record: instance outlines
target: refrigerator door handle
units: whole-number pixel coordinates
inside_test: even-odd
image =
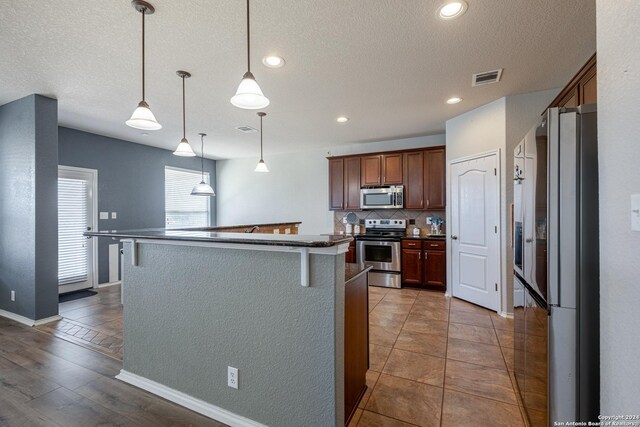
[[[550,108],[547,112],[547,122],[546,120],[548,151],[547,156],[548,160],[547,219],[548,247],[547,254],[548,276],[548,294],[547,299],[550,305],[556,305],[560,304],[559,295],[559,197],[559,166],[560,162],[559,141],[559,108]]]

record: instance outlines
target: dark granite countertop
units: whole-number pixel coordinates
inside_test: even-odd
[[[350,281],[367,272],[372,269],[372,266],[367,265],[363,266],[359,264],[355,263],[345,263],[345,283]]]
[[[140,239],[186,241],[211,242],[216,242],[236,244],[247,244],[281,246],[310,247],[330,247],[353,240],[352,236],[331,236],[284,234],[264,234],[204,231],[198,230],[156,228],[156,229],[122,230],[101,231],[95,232],[85,232],[84,235],[90,237],[105,237],[123,239]]]
[[[446,240],[446,236],[445,234],[437,235],[426,235],[416,236],[408,234],[402,239],[408,239],[429,240]]]

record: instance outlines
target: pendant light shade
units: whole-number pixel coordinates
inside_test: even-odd
[[[177,148],[173,153],[174,155],[184,157],[195,157],[196,155],[186,138],[186,108],[185,85],[185,79],[191,77],[191,74],[185,71],[177,71],[176,73],[182,80],[182,110],[183,132],[183,136]]]
[[[247,54],[248,70],[244,75],[236,92],[235,96],[232,97],[230,101],[236,107],[244,109],[259,109],[267,107],[270,103],[269,99],[265,97],[250,69],[250,22],[249,13],[250,9],[249,4],[249,0],[247,0]]]
[[[128,121],[124,122],[130,127],[143,130],[157,130],[162,128],[151,111],[149,106],[145,99],[145,15],[152,14],[156,11],[153,6],[145,1],[141,0],[133,0],[131,4],[137,11],[141,13],[142,19],[142,99]]]
[[[256,172],[268,173],[269,171],[263,159],[263,118],[267,114],[263,112],[259,112],[257,113],[260,118],[260,160],[254,170]]]
[[[200,132],[201,140],[201,146],[202,150],[201,163],[202,179],[200,183],[195,186],[192,190],[191,195],[204,196],[215,196],[215,193],[211,186],[205,182],[204,177],[204,137],[206,134]]]

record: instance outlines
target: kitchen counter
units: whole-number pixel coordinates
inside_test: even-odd
[[[302,222],[282,222],[280,223],[265,223],[257,224],[235,225],[208,227],[200,227],[186,228],[183,230],[192,231],[225,232],[243,232],[259,234],[259,233],[276,234],[274,230],[278,230],[278,234],[296,234],[301,223]]]
[[[329,236],[286,234],[266,234],[225,232],[205,231],[201,229],[174,229],[156,228],[152,229],[126,230],[121,231],[115,230],[91,232],[85,232],[84,235],[88,237],[108,237],[122,239],[134,239],[197,242],[223,243],[253,245],[285,246],[306,247],[331,247],[354,240],[351,236],[345,235],[341,236],[333,235]]]
[[[402,239],[406,239],[427,240],[446,240],[446,236],[445,234],[437,235],[426,235],[416,236],[408,234]]]
[[[362,266],[356,263],[345,263],[345,284],[352,280],[356,279],[356,278],[372,269],[372,266]]]

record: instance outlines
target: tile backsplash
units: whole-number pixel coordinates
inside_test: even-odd
[[[380,210],[373,210],[353,211],[362,225],[365,219],[407,219],[407,233],[411,234],[414,228],[420,228],[422,235],[430,234],[431,226],[426,224],[426,217],[438,217],[444,220],[446,216],[444,210],[423,211],[399,209],[384,209]],[[344,234],[346,229],[342,219],[351,211],[334,211],[334,233],[339,234]],[[441,231],[444,235],[446,231],[446,222],[441,225]],[[411,220],[414,220],[414,224],[410,224]]]

